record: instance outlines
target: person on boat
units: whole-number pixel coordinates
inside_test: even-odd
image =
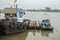
[[[41,24],[42,26],[46,26],[47,27],[51,25],[49,20],[47,18],[46,20],[42,20]]]
[[[45,25],[46,27],[46,20],[42,20],[41,24],[43,28]]]
[[[46,20],[46,25],[49,26],[52,24],[50,22],[47,18]]]

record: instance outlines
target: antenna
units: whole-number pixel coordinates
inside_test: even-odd
[[[16,5],[17,0],[14,0],[14,7],[18,8],[17,7],[17,3]]]

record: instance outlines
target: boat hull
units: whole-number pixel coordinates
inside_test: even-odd
[[[29,26],[28,29],[41,29],[41,27],[39,26]]]
[[[1,24],[0,27],[0,32],[1,34],[5,34],[5,35],[18,33],[22,32],[26,30],[25,23],[21,22],[17,22],[16,20],[5,20],[0,22],[3,22],[1,23],[0,24]]]
[[[53,30],[53,27],[47,27],[45,28],[41,27],[42,30]]]

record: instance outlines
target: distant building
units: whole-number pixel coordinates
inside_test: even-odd
[[[51,11],[51,8],[49,7],[45,7],[46,12],[47,11]]]

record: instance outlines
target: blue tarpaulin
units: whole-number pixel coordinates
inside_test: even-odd
[[[23,16],[23,9],[21,8],[17,8],[17,13],[19,16],[19,18],[22,18]]]
[[[46,24],[46,22],[41,22],[41,24]]]
[[[23,9],[21,8],[17,8],[17,12],[22,13],[23,11]]]
[[[45,20],[42,20],[41,24],[50,24],[50,22]]]

